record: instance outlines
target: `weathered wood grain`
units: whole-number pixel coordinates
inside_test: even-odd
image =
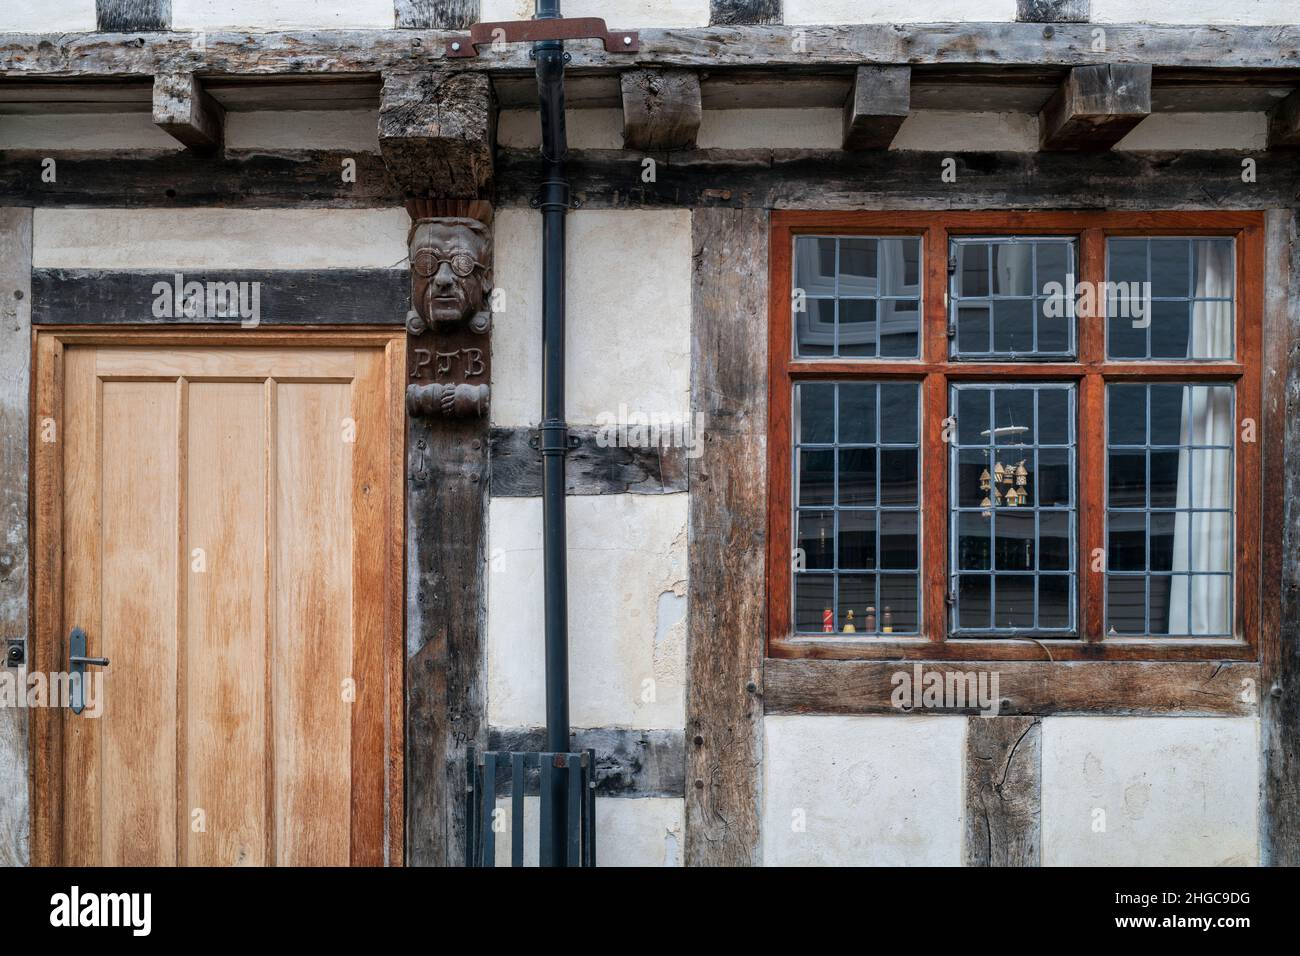
[[[1254,209],[1292,205],[1300,193],[1300,167],[1291,151],[1245,152],[1195,151],[1138,153],[1111,151],[1100,153],[955,153],[956,182],[946,183],[940,178],[946,153],[894,150],[701,150],[656,154],[656,181],[642,182],[642,154],[617,150],[571,150],[568,165],[576,197],[588,208],[704,207],[816,209],[820,210],[957,208],[980,209]],[[497,150],[497,205],[524,206],[531,200],[542,172],[536,150],[504,149]],[[1242,159],[1249,155],[1269,174],[1247,184],[1242,181]]]
[[[412,72],[385,72],[379,117],[379,140],[381,153],[392,177],[406,197],[481,198],[489,191],[492,179],[495,109],[490,79],[484,74],[424,70]]]
[[[721,25],[772,24],[781,22],[782,16],[782,0],[710,0],[710,24]]]
[[[1041,863],[1041,719],[1033,717],[973,717],[968,720],[965,759],[965,805],[964,866],[1035,867]]]
[[[570,738],[573,752],[593,749],[596,755],[596,795],[604,797],[683,797],[685,793],[685,748],[683,731],[674,730],[641,730],[618,728],[573,729]],[[546,751],[545,728],[492,728],[489,734],[490,750],[533,753]],[[499,767],[497,791],[500,796],[512,793],[508,764]],[[539,795],[539,774],[535,767],[525,773],[525,788],[528,795]]]
[[[410,29],[435,29],[456,30],[465,29],[479,20],[480,0],[395,0],[396,27]]]
[[[887,149],[910,112],[910,85],[911,71],[909,67],[862,67],[856,69],[854,82],[845,101],[843,113],[843,149],[851,150]]]
[[[1025,22],[1049,22],[1053,23],[1066,22],[1078,23],[1087,22],[1090,17],[1090,0],[1017,0],[1017,20]]]
[[[1264,449],[1277,448],[1274,429],[1284,432],[1285,452],[1283,460],[1266,457],[1263,468],[1265,489],[1281,489],[1276,493],[1265,493],[1274,513],[1282,510],[1280,541],[1266,537],[1259,584],[1262,589],[1281,588],[1280,620],[1265,617],[1260,692],[1261,742],[1263,765],[1261,820],[1261,863],[1278,866],[1300,866],[1300,550],[1300,353],[1295,346],[1300,333],[1300,213],[1291,209],[1269,211],[1266,224],[1264,436]]]
[[[573,495],[621,494],[668,494],[687,490],[687,449],[676,447],[641,448],[612,446],[601,447],[600,429],[589,426],[571,426],[568,435],[578,443],[566,456],[566,493]],[[491,495],[499,497],[523,497],[540,496],[542,492],[542,468],[540,452],[532,445],[534,430],[525,428],[493,427],[491,431]]]
[[[407,423],[406,625],[407,641],[406,701],[407,711],[407,861],[413,866],[456,866],[463,862],[466,811],[464,747],[484,748],[487,742],[485,667],[485,532],[489,466],[488,415],[477,418],[409,417]],[[408,381],[423,382],[429,368],[419,349],[449,351],[464,347],[482,349],[483,373],[472,381],[490,381],[490,338],[461,329],[447,333],[427,332],[411,339],[408,355]]]
[[[1270,147],[1287,147],[1300,146],[1300,89],[1297,89],[1274,107],[1269,113],[1268,143]]]
[[[186,72],[168,72],[155,76],[154,81],[152,106],[154,123],[190,150],[201,154],[219,151],[223,142],[224,110],[202,87],[199,79],[195,74]]]
[[[170,29],[172,16],[171,0],[96,0],[96,30],[109,33],[166,31]]]
[[[687,865],[756,865],[759,834],[759,769],[761,765],[763,672],[766,601],[763,560],[766,529],[766,450],[768,217],[763,211],[708,209],[692,216],[692,413],[704,415],[704,455],[689,462],[690,512],[688,552],[689,602],[686,733],[688,757],[685,853]]]
[[[31,372],[30,280],[32,253],[32,210],[0,207],[0,654],[4,655],[8,640],[23,640],[26,657],[31,658],[29,587],[28,455]],[[23,866],[29,862],[28,742],[26,710],[18,707],[0,707],[0,866]],[[4,666],[4,657],[0,656],[0,673],[7,678],[20,672]]]
[[[573,70],[616,72],[636,66],[698,68],[707,70],[842,67],[876,64],[1022,66],[1069,66],[1104,63],[1134,63],[1224,71],[1247,69],[1279,70],[1300,68],[1300,25],[1210,25],[1106,24],[1106,50],[1095,51],[1092,23],[1058,23],[1046,38],[1042,24],[1014,22],[952,22],[825,25],[748,25],[641,29],[637,54],[606,53],[598,42],[569,43]],[[255,33],[214,31],[206,34],[203,50],[191,49],[191,34],[0,34],[0,76],[153,76],[170,66],[209,75],[376,73],[425,61],[456,70],[489,71],[492,75],[533,73],[527,43],[477,57],[449,61],[445,54],[446,32],[396,29]]]
[[[1074,67],[1039,114],[1040,148],[1048,150],[1100,151],[1109,149],[1151,113],[1152,71],[1147,64],[1106,64]]]
[[[702,104],[699,74],[689,70],[638,70],[625,71],[620,77],[624,121],[623,136],[625,148],[643,150],[689,149],[695,146],[702,115]]]
[[[378,154],[353,151],[296,150],[288,151],[232,151],[203,157],[186,152],[75,152],[13,150],[0,152],[0,205],[158,207],[179,208],[203,205],[261,208],[319,206],[344,207],[389,207],[401,204],[401,194]],[[56,182],[42,181],[43,163],[46,158],[55,159]],[[355,178],[345,179],[344,172],[354,167]]]
[[[1251,716],[1258,712],[1259,665],[1252,662],[1100,662],[1034,661],[974,662],[835,661],[807,659],[769,659],[765,669],[765,707],[768,714],[906,714],[893,701],[901,673],[914,680],[917,666],[923,674],[936,673],[983,677],[991,693],[995,674],[1001,715],[1034,716],[1069,714]],[[978,703],[962,707],[924,708],[926,713],[980,714]]]
[[[220,273],[201,271],[181,273],[185,285],[195,281],[202,284],[257,283],[259,325],[402,325],[410,305],[409,274],[405,269],[332,270],[232,270]],[[62,269],[36,269],[32,275],[32,320],[34,324],[241,324],[237,310],[226,316],[209,314],[206,310],[199,316],[178,315],[174,301],[176,273],[167,269],[147,272]],[[161,295],[173,298],[171,316],[155,316],[154,305]],[[154,293],[156,283],[170,282],[169,292]],[[238,292],[232,299],[239,306]]]

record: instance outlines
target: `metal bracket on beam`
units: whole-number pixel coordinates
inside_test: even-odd
[[[456,36],[447,41],[446,56],[456,58],[474,57],[478,55],[478,47],[496,43],[525,43],[553,40],[601,39],[606,53],[630,53],[639,51],[639,35],[637,31],[609,31],[603,18],[597,17],[548,19],[479,23],[472,25],[468,36]]]

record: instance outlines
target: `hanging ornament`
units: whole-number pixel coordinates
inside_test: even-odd
[[[980,478],[980,489],[986,491],[990,490],[991,484],[991,478],[990,473],[987,468],[982,471]]]

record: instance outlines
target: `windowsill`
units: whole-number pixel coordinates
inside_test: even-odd
[[[767,657],[777,659],[805,658],[826,660],[909,661],[1040,661],[1045,663],[1067,661],[1256,661],[1259,653],[1249,642],[1234,639],[1170,637],[1166,638],[1110,638],[1100,641],[1038,637],[953,638],[943,641],[933,641],[924,636],[905,637],[837,634],[833,636],[803,635],[773,639],[769,644]]]

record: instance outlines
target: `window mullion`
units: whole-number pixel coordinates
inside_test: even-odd
[[[1080,605],[1080,635],[1085,642],[1102,641],[1105,574],[1105,560],[1097,561],[1096,556],[1105,554],[1106,450],[1105,446],[1106,400],[1104,375],[1091,371],[1079,382],[1079,399],[1076,426],[1077,458],[1076,466],[1079,531],[1078,590]]]
[[[945,641],[949,627],[947,597],[950,589],[948,535],[948,495],[949,449],[945,437],[944,421],[950,413],[948,409],[948,386],[946,374],[932,371],[924,380],[922,432],[923,450],[922,493],[924,608],[924,632],[932,642]]]

